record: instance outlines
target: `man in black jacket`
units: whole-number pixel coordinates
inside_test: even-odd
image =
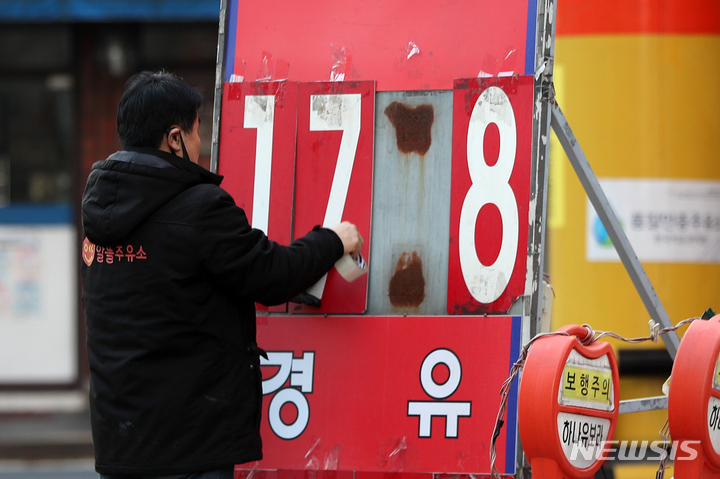
[[[232,479],[233,465],[261,459],[260,417],[262,400],[259,349],[255,343],[255,302],[271,305],[285,302],[317,281],[344,254],[358,254],[363,241],[355,226],[346,222],[329,229],[317,228],[289,246],[280,246],[249,225],[245,214],[219,186],[222,178],[197,165],[200,148],[198,109],[202,103],[201,94],[173,74],[144,72],[129,79],[118,110],[118,133],[124,149],[93,165],[83,197],[82,208],[84,234],[82,274],[89,361],[91,373],[90,401],[96,468],[103,478],[153,478]]]

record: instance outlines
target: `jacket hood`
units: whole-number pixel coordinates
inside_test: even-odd
[[[121,242],[131,231],[155,211],[184,190],[202,183],[220,184],[222,178],[187,160],[159,150],[150,148],[127,148],[123,151],[117,152],[105,160],[95,163],[88,178],[82,201],[83,228],[88,239],[95,244],[108,245]]]

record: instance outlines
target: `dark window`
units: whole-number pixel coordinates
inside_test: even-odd
[[[72,169],[75,140],[75,81],[72,72],[72,36],[69,27],[60,25],[24,26],[5,26],[0,31],[0,204],[15,203],[52,203],[71,201]]]

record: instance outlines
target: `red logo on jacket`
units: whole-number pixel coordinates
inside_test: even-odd
[[[92,264],[95,257],[95,252],[96,246],[88,240],[87,236],[83,241],[82,248],[82,257],[86,265],[89,266]]]

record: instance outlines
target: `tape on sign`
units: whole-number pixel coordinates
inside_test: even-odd
[[[342,277],[348,282],[352,282],[367,272],[367,264],[361,254],[353,257],[347,254],[335,263],[335,267]]]

